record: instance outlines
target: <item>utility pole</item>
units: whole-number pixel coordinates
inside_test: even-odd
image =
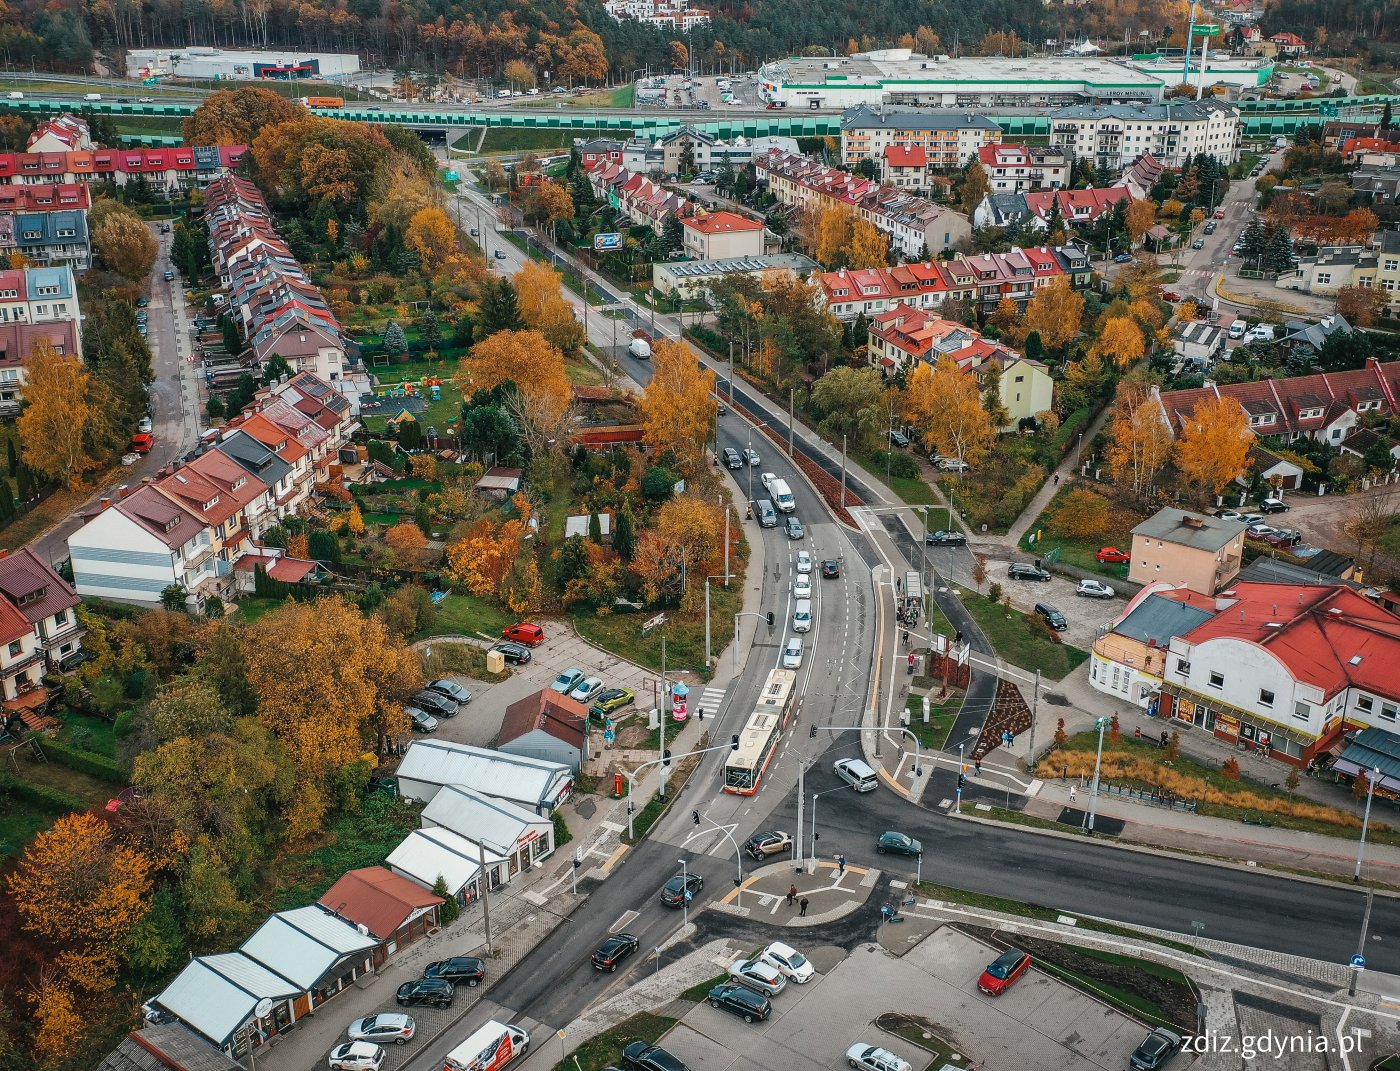
[[[1031,712],[1031,721],[1028,736],[1028,766],[1035,761],[1035,734],[1038,711],[1038,703],[1041,686],[1041,673],[1037,669],[1035,679]]]
[[[803,869],[803,837],[805,793],[805,762],[799,761],[797,788],[797,807],[796,834],[794,840],[794,868],[800,873]]]
[[[1095,724],[1099,730],[1096,759],[1093,781],[1091,789],[1089,808],[1087,814],[1087,833],[1093,835],[1099,786],[1104,731],[1111,719],[1105,717],[1097,719]]]
[[[847,446],[847,436],[843,434],[841,463],[840,484],[840,509],[845,510],[846,486]]]
[[[666,668],[666,637],[663,624],[662,639],[662,688],[658,712],[659,728],[659,750],[663,760],[660,773],[659,797],[664,800],[666,795],[667,764],[664,759],[666,753],[665,742],[666,709],[669,692]]]
[[[795,390],[790,387],[789,396],[789,422],[788,453],[790,457],[794,456],[794,432],[795,398]]]

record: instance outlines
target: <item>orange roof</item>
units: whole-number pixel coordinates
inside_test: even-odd
[[[443,903],[443,899],[414,882],[379,866],[347,871],[318,902],[323,907],[350,923],[364,926],[374,937],[385,940],[423,910]]]
[[[259,412],[249,416],[235,426],[274,452],[287,463],[292,464],[306,456],[307,450],[294,435],[279,426]]]
[[[684,225],[702,233],[709,234],[742,231],[756,231],[764,229],[764,223],[731,212],[721,211],[686,218],[682,221]]]

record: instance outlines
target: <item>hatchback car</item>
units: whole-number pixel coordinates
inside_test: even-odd
[[[476,957],[459,956],[429,963],[424,969],[423,975],[424,979],[438,979],[447,981],[454,985],[463,984],[472,988],[478,986],[484,978],[484,961]]]
[[[826,559],[821,562],[821,574],[824,579],[835,579],[841,577],[841,565],[839,560],[833,559]]]
[[[575,668],[571,668],[562,672],[550,686],[550,689],[566,696],[585,680],[586,676],[582,670]]]
[[[767,996],[777,995],[785,988],[786,980],[782,973],[775,967],[756,957],[748,960],[740,960],[731,965],[728,971],[729,976],[737,982]]]
[[[605,714],[609,713],[631,704],[635,701],[635,692],[629,688],[611,688],[603,691],[596,696],[593,701],[593,711]]]
[[[1062,612],[1050,604],[1041,602],[1035,605],[1034,610],[1035,614],[1044,620],[1048,627],[1056,631],[1065,631],[1067,627],[1067,621]]]
[[[815,974],[815,970],[810,962],[798,950],[780,942],[773,942],[760,953],[760,958],[779,970],[786,978],[799,985],[807,983]]]
[[[1205,243],[1203,239],[1197,239],[1191,243],[1191,248],[1194,250],[1199,250],[1205,248]]]
[[[174,272],[167,269],[163,274],[163,279],[166,281],[172,281],[175,277]]]
[[[739,984],[719,984],[710,989],[707,999],[711,1007],[730,1011],[739,1016],[747,1023],[765,1020],[771,1012],[771,1004],[767,997]]]
[[[803,574],[799,574],[794,577],[793,590],[794,598],[811,598],[812,587],[810,575]]]
[[[585,679],[577,684],[568,694],[570,698],[580,703],[587,704],[592,698],[603,690],[603,682],[601,678],[594,676]]]
[[[639,949],[639,937],[629,933],[619,933],[608,936],[592,954],[591,961],[595,969],[610,972],[616,971],[622,960]]]
[[[757,467],[761,463],[759,454],[751,448],[746,448],[741,452],[744,459],[750,467]]]
[[[789,639],[784,647],[782,659],[783,669],[795,669],[800,668],[803,658],[803,639],[799,635]]]
[[[378,1071],[383,1061],[384,1051],[379,1045],[363,1041],[354,1041],[339,1045],[329,1054],[328,1067],[334,1071]]]
[[[811,574],[813,566],[813,560],[810,552],[803,550],[797,553],[795,566],[797,574]]]
[[[1119,263],[1119,264],[1131,262],[1133,259],[1132,255],[1126,253],[1122,253],[1114,256],[1114,263]]]
[[[847,1050],[846,1056],[848,1065],[858,1071],[912,1071],[912,1065],[887,1049],[858,1042]]]
[[[431,682],[426,686],[427,690],[439,694],[460,705],[470,704],[473,694],[467,689],[448,679],[439,679]]]
[[[1008,575],[1010,579],[1043,582],[1050,582],[1051,574],[1047,571],[1034,565],[1023,563],[1011,563],[1008,569]]]
[[[444,1008],[452,1006],[456,987],[448,980],[431,978],[422,978],[402,984],[398,989],[396,995],[397,1003],[402,1006],[429,1005]]]
[[[493,652],[500,653],[507,664],[518,665],[530,662],[533,656],[529,649],[517,643],[498,643],[489,649]]]
[[[966,537],[962,532],[940,530],[926,534],[926,544],[937,546],[961,546],[966,544]]]
[[[940,471],[951,472],[966,472],[970,470],[970,466],[968,462],[955,458],[942,458],[937,463],[937,467]]]
[[[674,875],[663,887],[660,894],[661,903],[666,906],[673,907],[678,907],[693,900],[696,895],[703,889],[704,881],[701,876],[694,874]]]
[[[438,719],[425,711],[411,707],[406,709],[411,718],[411,728],[413,732],[428,733],[434,732],[440,727]]]
[[[785,532],[789,539],[796,540],[801,539],[805,537],[805,529],[800,519],[793,517],[789,517],[785,524]]]
[[[1031,965],[1031,956],[1025,952],[1014,948],[1007,951],[1000,956],[983,971],[977,982],[978,990],[993,996],[999,996],[1025,974]]]
[[[1159,1071],[1183,1046],[1183,1037],[1172,1031],[1160,1027],[1153,1030],[1139,1045],[1130,1056],[1130,1067],[1136,1071]]]
[[[668,1051],[658,1045],[652,1044],[644,1040],[636,1040],[625,1047],[622,1053],[623,1065],[631,1071],[688,1071],[687,1065]]]
[[[1235,510],[1227,509],[1223,509],[1215,512],[1215,517],[1220,520],[1237,521],[1243,521],[1244,515]]]
[[[1115,547],[1103,547],[1095,555],[1097,561],[1104,563],[1124,563],[1131,560],[1130,554]]]
[[[922,855],[922,847],[919,841],[905,834],[894,831],[890,831],[882,834],[877,840],[876,851],[880,854],[899,854],[913,856]]]
[[[1289,505],[1280,499],[1274,498],[1267,498],[1259,504],[1259,512],[1266,514],[1273,514],[1286,512],[1290,509]]]
[[[1269,535],[1275,533],[1277,529],[1261,522],[1250,525],[1246,530],[1246,537],[1255,540],[1263,540]]]
[[[403,1044],[412,1039],[416,1031],[416,1025],[413,1017],[400,1013],[381,1013],[358,1019],[351,1023],[347,1030],[347,1037],[352,1041]]]
[[[790,851],[793,847],[793,839],[791,834],[776,830],[760,832],[749,838],[745,845],[746,852],[755,859],[760,861],[771,855],[786,851]]]
[[[1076,587],[1076,595],[1085,597],[1107,599],[1113,598],[1115,594],[1114,589],[1107,584],[1096,580],[1086,578],[1079,581]]]

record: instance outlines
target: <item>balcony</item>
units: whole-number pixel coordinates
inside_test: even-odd
[[[86,633],[86,629],[74,618],[67,624],[48,635],[41,637],[41,644],[47,650],[81,638]]]
[[[45,653],[41,648],[36,650],[9,663],[0,667],[0,678],[8,679],[16,675],[34,665],[45,662]]]

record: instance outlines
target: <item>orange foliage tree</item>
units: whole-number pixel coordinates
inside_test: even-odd
[[[509,331],[497,331],[476,344],[461,363],[458,383],[467,398],[477,389],[488,389],[510,380],[518,388],[512,412],[533,452],[542,454],[548,452],[551,439],[557,447],[566,437],[572,391],[561,352],[536,330]]]
[[[1230,482],[1246,472],[1248,451],[1253,442],[1248,416],[1237,400],[1224,397],[1208,397],[1197,403],[1184,425],[1178,439],[1175,454],[1175,465],[1189,483],[1205,494],[1218,495]]]
[[[715,377],[713,371],[700,369],[694,354],[684,342],[662,339],[655,342],[653,352],[654,373],[645,390],[641,404],[645,442],[658,451],[671,450],[678,456],[685,471],[693,474],[703,462],[705,446],[713,436],[718,406],[714,397]]]
[[[411,522],[403,522],[390,527],[386,532],[384,538],[387,545],[396,549],[405,550],[418,550],[427,546],[427,539],[417,525]]]

